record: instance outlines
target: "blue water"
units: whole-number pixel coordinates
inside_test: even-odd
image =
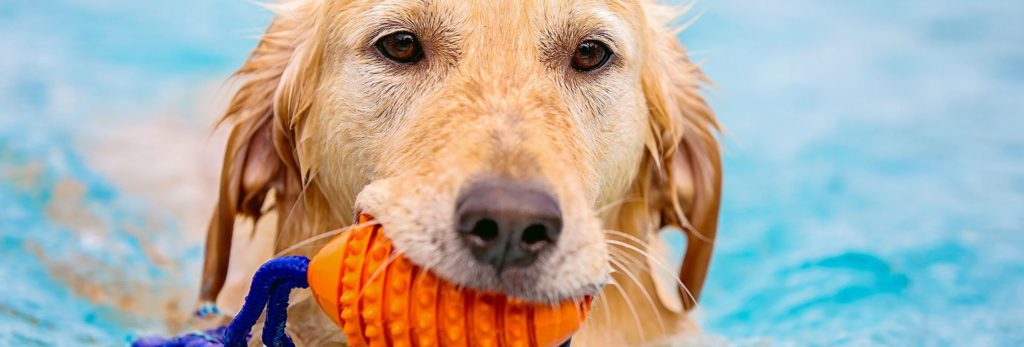
[[[699,318],[708,333],[738,345],[921,345],[1024,346],[1024,90],[1024,4],[1012,1],[767,1],[705,0],[696,7],[701,18],[680,36],[717,84],[707,94],[726,127],[725,192],[718,243]],[[123,188],[92,165],[82,144],[96,139],[95,127],[115,127],[123,120],[159,122],[171,114],[197,121],[209,118],[190,106],[198,97],[188,92],[199,85],[218,84],[241,62],[269,15],[246,1],[0,0],[0,114],[0,274],[7,283],[0,287],[0,345],[120,345],[138,331],[167,330],[164,311],[187,310],[195,284],[200,244],[176,242],[183,227],[153,199]],[[175,113],[155,112],[154,108],[175,107]]]

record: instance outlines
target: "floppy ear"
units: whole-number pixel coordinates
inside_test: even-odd
[[[295,207],[295,202],[309,192],[303,192],[302,173],[297,163],[295,129],[309,110],[310,91],[316,80],[316,72],[305,66],[316,66],[319,51],[312,34],[316,27],[314,8],[293,8],[281,9],[243,66],[236,72],[235,77],[246,80],[234,96],[221,122],[231,124],[220,180],[219,196],[208,230],[199,299],[201,304],[213,304],[223,286],[228,269],[232,237],[236,218],[250,218],[254,223],[267,213],[278,212],[278,233],[283,234],[300,234],[310,229],[301,213],[307,209]]]
[[[700,69],[689,60],[676,38],[676,32],[654,18],[649,18],[645,66],[642,73],[642,83],[650,114],[650,134],[647,145],[647,154],[642,169],[647,170],[648,180],[645,192],[651,220],[659,229],[670,226],[683,230],[687,237],[687,248],[678,277],[686,288],[680,288],[684,309],[693,308],[699,298],[709,265],[716,233],[721,187],[721,160],[716,134],[719,128],[716,118],[705,101],[699,94],[700,87],[707,81]],[[648,9],[648,16],[658,12]]]

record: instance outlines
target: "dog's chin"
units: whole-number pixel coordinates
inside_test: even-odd
[[[546,271],[535,266],[512,268],[507,268],[499,273],[494,268],[473,263],[464,263],[460,266],[453,266],[441,263],[431,267],[431,270],[444,279],[460,286],[484,292],[501,293],[528,302],[554,304],[569,300],[577,300],[590,296],[596,296],[604,285],[610,281],[610,276],[600,278],[596,281],[591,281],[580,278],[567,278],[561,279],[553,276],[554,271]]]
[[[459,286],[485,292],[502,293],[529,302],[554,303],[597,295],[606,283],[610,283],[610,269],[606,247],[602,238],[562,237],[563,249],[546,253],[529,266],[503,269],[500,273],[492,267],[479,264],[452,231],[454,208],[454,190],[446,192],[443,184],[408,184],[409,179],[386,179],[370,183],[357,197],[356,210],[374,217],[383,226],[382,230],[397,250],[412,262],[432,272],[441,278]],[[598,227],[593,223],[580,223],[587,226]],[[429,212],[422,207],[429,206]]]
[[[547,303],[552,304],[569,300],[578,300],[590,296],[595,296],[599,294],[605,283],[603,282],[594,283],[574,288],[562,288],[561,292],[538,290],[538,283],[543,281],[537,278],[537,272],[528,268],[520,268],[516,269],[507,269],[494,277],[497,287],[489,290],[499,292],[526,301]]]
[[[427,260],[419,261],[411,256],[412,261],[431,270],[440,277],[459,286],[484,292],[501,293],[528,302],[552,304],[570,300],[577,300],[590,296],[596,296],[604,285],[610,282],[610,275],[595,276],[591,278],[579,276],[583,271],[576,272],[573,276],[556,275],[569,267],[576,267],[564,261],[558,262],[564,257],[554,254],[546,255],[530,266],[506,268],[499,272],[495,268],[478,263],[467,250],[459,248],[449,255],[438,253],[433,255],[414,252]],[[396,248],[402,248],[396,244]]]

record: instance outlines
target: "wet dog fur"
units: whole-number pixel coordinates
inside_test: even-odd
[[[294,0],[271,6],[276,15],[260,42],[236,75],[244,81],[222,120],[232,127],[223,163],[218,202],[209,227],[200,301],[243,296],[244,286],[224,286],[228,265],[247,250],[231,250],[233,234],[270,218],[274,253],[312,255],[332,235],[343,231],[359,212],[373,215],[397,247],[414,262],[461,286],[508,293],[532,301],[554,301],[601,293],[586,327],[574,339],[580,346],[632,346],[658,342],[697,330],[688,316],[703,286],[716,233],[721,180],[716,118],[698,92],[706,79],[676,39],[677,30],[670,24],[682,10],[643,1],[538,0],[526,1],[396,0],[364,1]],[[555,196],[562,211],[564,229],[556,247],[527,268],[499,273],[477,264],[455,238],[454,211],[457,194],[469,184],[492,176],[536,183]],[[337,330],[307,299],[294,307],[288,329],[308,346],[337,340]],[[373,42],[396,30],[414,32],[423,45],[424,60],[409,66],[383,58]],[[614,52],[606,66],[583,74],[570,67],[569,58],[583,40],[600,40]],[[668,273],[657,246],[661,230],[682,230],[689,240],[681,268]]]

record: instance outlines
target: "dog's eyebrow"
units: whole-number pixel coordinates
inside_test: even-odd
[[[597,40],[607,45],[615,52],[621,56],[629,56],[631,52],[627,44],[629,40],[629,32],[624,21],[613,13],[605,9],[597,8],[583,8],[578,6],[571,8],[569,12],[546,26],[541,33],[540,49],[543,59],[557,59],[566,54],[570,54],[578,43],[588,40]]]
[[[365,23],[373,23],[375,24],[365,27],[367,41],[375,37],[385,34],[390,31],[400,30],[404,29],[411,30],[416,26],[417,16],[416,12],[422,12],[421,9],[426,7],[430,4],[428,0],[423,0],[415,2],[391,1],[376,1],[363,15]]]
[[[629,41],[630,32],[624,19],[617,15],[613,12],[602,8],[583,10],[577,20],[578,21],[590,23],[594,26],[590,33],[592,39],[602,39],[612,50],[623,54],[627,49],[626,45]]]
[[[396,31],[407,30],[412,32],[424,40],[433,41],[435,49],[439,49],[451,54],[456,54],[454,44],[461,36],[457,24],[465,20],[459,17],[458,11],[449,7],[445,7],[433,0],[406,1],[392,0],[381,0],[373,3],[369,9],[364,12],[360,22],[367,24],[360,28],[361,32],[361,40],[367,43],[375,42],[376,38]]]

